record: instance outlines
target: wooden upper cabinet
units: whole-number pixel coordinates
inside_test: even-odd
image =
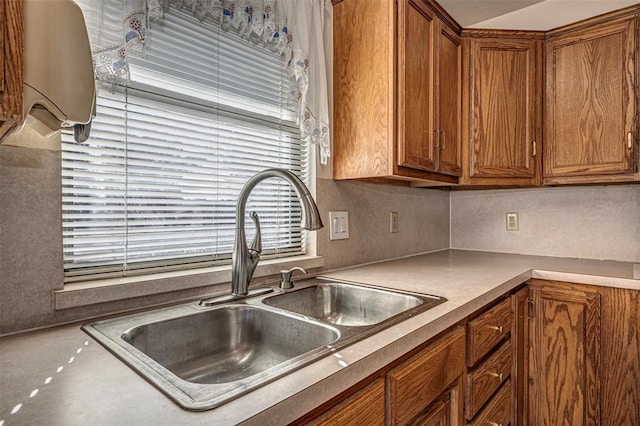
[[[462,42],[460,37],[447,26],[438,20],[435,39],[437,55],[436,82],[437,95],[436,100],[436,128],[438,139],[436,147],[438,162],[438,171],[457,176],[462,174],[461,160],[462,100]]]
[[[492,36],[471,38],[467,40],[469,44],[467,92],[468,97],[467,119],[468,143],[466,147],[464,183],[479,184],[500,184],[533,185],[539,182],[541,127],[541,86],[542,40],[498,37]]]
[[[562,33],[548,40],[546,54],[546,73],[545,160],[544,171],[545,183],[573,183],[598,181],[637,180],[637,142],[638,138],[637,105],[638,66],[637,62],[638,42],[637,35],[638,17],[632,16],[627,18]]]
[[[422,0],[410,0],[398,2],[398,136],[398,166],[439,172],[456,176],[461,175],[460,154],[461,104],[461,41],[458,35],[444,24],[429,8]]]
[[[409,0],[398,2],[398,135],[398,165],[430,171],[436,169],[434,122],[434,78],[433,55],[435,27],[434,15],[421,0]]]
[[[23,84],[23,4],[22,0],[1,0],[0,5],[0,141],[21,119],[22,114]]]
[[[445,24],[442,11],[426,0],[368,0],[364,8],[361,0],[334,0],[334,179],[400,180],[407,182],[424,182],[438,184],[456,184],[460,173],[461,79],[461,43],[456,31]]]

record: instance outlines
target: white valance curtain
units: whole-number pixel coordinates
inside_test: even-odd
[[[318,145],[321,164],[326,164],[330,155],[328,96],[328,73],[325,44],[325,31],[331,24],[331,0],[125,0],[120,32],[104,26],[114,24],[101,16],[86,16],[94,53],[94,65],[98,82],[103,84],[120,83],[130,78],[128,59],[130,55],[144,56],[146,46],[153,42],[153,25],[161,25],[167,8],[186,10],[202,21],[212,22],[224,31],[231,31],[244,39],[263,46],[281,55],[286,63],[293,90],[290,96],[295,102],[302,138]]]

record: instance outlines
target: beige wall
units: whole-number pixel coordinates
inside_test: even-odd
[[[607,186],[538,188],[482,191],[463,191],[451,193],[451,248],[539,255],[640,262],[640,185]],[[519,232],[506,231],[505,212],[519,212]]]

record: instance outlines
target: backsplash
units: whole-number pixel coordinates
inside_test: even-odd
[[[326,270],[334,269],[453,247],[464,249],[640,262],[640,185],[451,192],[357,182],[335,181],[321,177],[316,180],[316,198],[326,227],[315,234],[318,255],[323,256]],[[54,290],[63,289],[60,168],[60,152],[28,148],[0,147],[0,289],[0,334],[95,317],[100,315],[199,297],[226,290],[227,285],[210,286],[201,282],[200,287],[61,310],[54,310]],[[350,239],[330,241],[328,211],[349,210]],[[519,212],[520,228],[519,232],[507,232],[505,228],[505,212]],[[398,233],[389,233],[389,213],[398,211]],[[273,275],[260,281],[274,280]],[[184,278],[186,288],[190,279]]]
[[[640,261],[640,185],[565,187],[451,192],[451,248],[525,254],[636,262]],[[519,231],[506,231],[505,212],[519,212]]]
[[[428,190],[405,187],[346,181],[335,181],[328,179],[316,179],[316,196],[325,227],[317,232],[317,253],[325,258],[325,269],[331,269],[449,248],[449,192],[445,190]],[[349,239],[329,241],[329,211],[349,211]],[[391,211],[398,212],[398,233],[390,233],[390,215]]]

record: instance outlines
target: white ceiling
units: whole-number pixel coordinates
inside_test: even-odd
[[[464,28],[504,29],[519,30],[536,30],[545,31],[584,19],[639,3],[639,0],[438,0],[439,4]]]

